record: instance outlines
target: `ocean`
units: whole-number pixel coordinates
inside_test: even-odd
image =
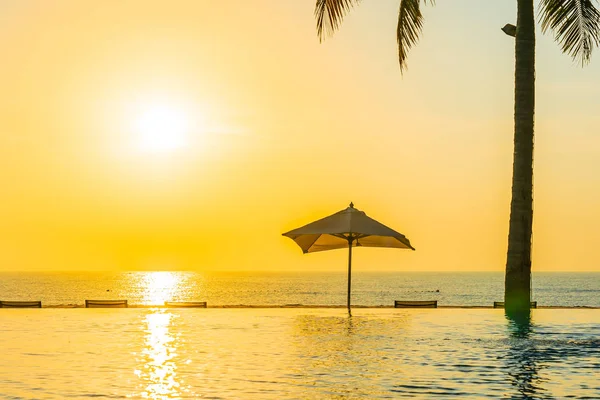
[[[293,273],[258,273],[144,272],[55,272],[8,273],[0,273],[0,300],[41,300],[44,306],[84,305],[85,299],[127,299],[131,305],[161,305],[166,301],[206,301],[209,306],[256,305],[322,305],[329,306],[346,304],[347,286],[346,272],[332,273],[297,272]],[[363,306],[391,306],[395,300],[437,300],[439,306],[491,306],[494,301],[503,301],[504,283],[504,274],[499,272],[434,272],[412,273],[365,273],[357,272],[352,275],[352,304]],[[600,273],[533,273],[532,284],[532,301],[537,301],[539,306],[590,307],[600,307]]]

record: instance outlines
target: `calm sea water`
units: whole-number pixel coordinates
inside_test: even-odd
[[[407,398],[432,399],[447,398],[500,399],[600,399],[600,311],[596,309],[533,309],[531,320],[518,323],[507,319],[502,309],[356,309],[351,318],[341,309],[222,309],[168,309],[147,307],[123,309],[0,309],[0,399],[169,398],[244,399],[384,399]]]
[[[41,300],[44,306],[56,305],[83,304],[85,299],[128,299],[130,304],[151,305],[161,305],[165,301],[207,301],[209,305],[279,305],[292,304],[315,305],[346,305],[347,282],[345,273],[213,273],[181,272],[116,272],[110,273],[70,272],[66,273],[0,273],[0,300]],[[503,301],[504,273],[358,273],[353,274],[352,304],[366,306],[393,305],[394,300],[438,300],[439,305],[489,306],[495,301]],[[541,306],[587,306],[600,307],[600,273],[533,273],[532,298]]]

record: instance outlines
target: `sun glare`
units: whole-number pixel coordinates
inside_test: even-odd
[[[141,150],[147,152],[166,152],[176,150],[185,147],[189,127],[186,115],[182,112],[176,109],[164,106],[156,106],[146,110],[139,115],[134,122],[134,129],[138,137],[138,145]]]
[[[172,301],[176,296],[180,290],[181,280],[181,276],[178,274],[165,271],[158,271],[156,272],[148,272],[143,274],[143,279],[140,283],[140,287],[144,292],[144,298],[143,303],[153,305],[162,305],[166,301]]]

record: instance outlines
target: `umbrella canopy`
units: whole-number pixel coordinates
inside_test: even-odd
[[[350,314],[351,266],[352,247],[384,247],[410,249],[415,250],[404,235],[367,216],[365,212],[357,210],[351,202],[349,207],[329,216],[283,234],[296,242],[304,253],[308,253],[343,248],[349,248],[348,275],[348,310]]]
[[[357,210],[351,202],[349,207],[329,216],[283,234],[292,239],[298,244],[304,253],[308,253],[343,248],[347,248],[352,239],[352,246],[405,248],[414,250],[409,241],[404,235],[367,216],[365,212]]]

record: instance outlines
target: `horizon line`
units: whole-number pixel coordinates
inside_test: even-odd
[[[172,273],[181,272],[208,273],[260,273],[271,274],[300,273],[304,274],[319,273],[335,273],[346,274],[348,271],[340,270],[201,270],[191,269],[171,270],[167,269],[163,270],[138,269],[126,270],[103,270],[95,269],[63,270],[29,269],[27,270],[0,270],[0,273],[41,273],[45,272],[52,273],[67,273],[90,272],[107,273],[111,272],[130,273],[141,273],[164,272]],[[370,273],[461,273],[504,273],[504,270],[421,270],[417,271],[413,270],[370,270],[368,271],[352,271],[357,274]],[[600,271],[578,270],[542,270],[540,271],[532,271],[532,274],[537,273],[600,273]]]

